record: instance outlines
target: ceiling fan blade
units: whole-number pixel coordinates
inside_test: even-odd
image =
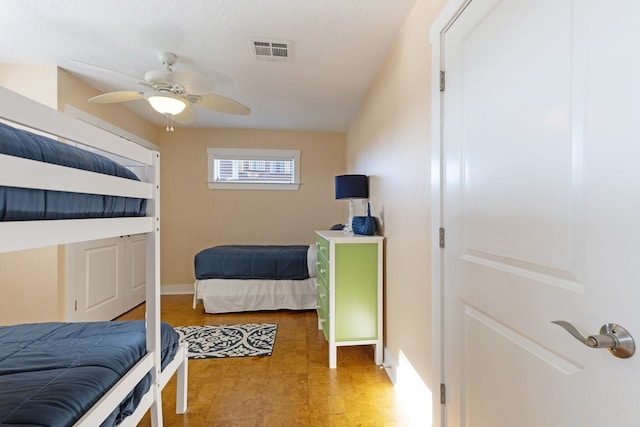
[[[172,72],[168,70],[150,70],[145,75],[145,81],[149,84],[153,85],[154,84],[158,84],[163,85],[170,84],[168,77]]]
[[[251,113],[250,108],[232,99],[216,94],[207,94],[200,96],[199,100],[194,103],[203,108],[223,113],[241,115],[247,115]]]
[[[193,123],[196,119],[197,114],[195,108],[190,103],[181,113],[172,117],[174,121],[180,124],[187,125]]]
[[[70,62],[75,64],[81,67],[89,70],[96,71],[103,74],[108,74],[114,77],[124,80],[144,85],[149,85],[137,77],[132,76],[124,73],[100,66],[76,60],[70,60]]]
[[[182,87],[188,94],[199,95],[205,94],[211,92],[215,87],[215,82],[213,78],[201,72],[185,70],[175,70],[167,75],[167,81],[171,84],[176,84]]]
[[[91,98],[87,101],[94,103],[103,104],[124,102],[142,99],[144,99],[143,93],[134,91],[118,91],[102,94]]]

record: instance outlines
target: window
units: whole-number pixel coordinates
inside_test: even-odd
[[[300,150],[249,149],[208,148],[208,185],[210,189],[294,190],[298,190],[300,182]]]

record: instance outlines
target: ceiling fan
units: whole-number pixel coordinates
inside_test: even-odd
[[[194,105],[210,110],[229,114],[248,115],[251,111],[248,107],[232,99],[213,93],[215,82],[212,78],[198,71],[180,70],[173,70],[172,66],[177,62],[177,56],[169,52],[161,52],[158,57],[162,64],[162,69],[148,71],[145,75],[143,80],[135,79],[139,84],[149,87],[148,91],[118,91],[106,93],[90,98],[89,102],[101,104],[116,103],[145,99],[149,102],[153,109],[167,117],[167,131],[173,131],[172,121],[182,124],[189,124],[194,122],[196,118],[196,111]],[[105,70],[101,67],[80,63],[85,66]]]

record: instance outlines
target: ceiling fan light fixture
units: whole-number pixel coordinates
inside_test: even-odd
[[[174,116],[180,114],[187,106],[187,101],[181,97],[170,92],[154,92],[144,95],[152,107],[161,114]]]

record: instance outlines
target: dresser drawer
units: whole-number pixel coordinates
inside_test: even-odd
[[[316,236],[317,251],[318,257],[318,259],[323,258],[329,262],[330,258],[329,242],[323,238],[319,236]]]
[[[328,312],[323,309],[322,307],[318,307],[317,310],[318,317],[320,325],[320,329],[321,328],[326,340],[329,341],[330,321],[329,319]]]
[[[324,285],[320,282],[317,282],[317,288],[316,286],[317,296],[317,306],[322,308],[326,314],[329,312],[329,288]]]
[[[318,283],[322,283],[327,289],[329,286],[329,264],[327,260],[320,256],[318,256],[316,271]]]

